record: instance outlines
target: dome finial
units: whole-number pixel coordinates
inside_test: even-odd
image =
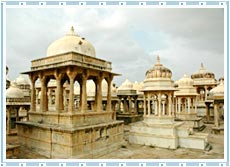
[[[157,57],[157,64],[160,64],[160,58],[158,54]]]
[[[201,69],[204,69],[204,66],[202,62],[201,65]]]
[[[68,34],[66,35],[76,35],[74,31],[74,27],[72,25],[71,28]]]

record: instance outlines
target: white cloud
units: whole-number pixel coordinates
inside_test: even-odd
[[[190,74],[198,70],[201,62],[211,71],[215,73],[219,77],[223,75],[223,62],[224,58],[223,51],[223,9],[169,9],[113,8],[69,8],[45,9],[7,9],[6,36],[7,51],[6,62],[10,69],[9,74],[12,79],[17,77],[19,73],[30,69],[30,61],[39,58],[46,56],[46,50],[50,43],[66,34],[71,26],[74,26],[76,31],[80,36],[84,37],[95,46],[97,57],[112,62],[113,70],[124,75],[115,79],[119,86],[127,77],[132,81],[142,81],[146,71],[155,64],[156,54],[160,54],[163,64],[172,70],[174,79],[180,78],[185,71]],[[20,62],[24,65],[15,65],[15,62]]]

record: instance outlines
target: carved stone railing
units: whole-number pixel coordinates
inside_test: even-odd
[[[65,65],[73,65],[85,67],[89,68],[98,69],[106,71],[110,71],[112,70],[111,66],[111,62],[108,62],[104,60],[92,57],[79,54],[78,53],[70,52],[70,53],[47,57],[35,60],[32,61],[32,65],[31,70],[40,70],[46,68],[50,68],[57,67]]]

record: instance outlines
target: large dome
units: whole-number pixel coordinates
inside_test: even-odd
[[[170,70],[162,65],[160,62],[160,58],[161,57],[157,56],[157,61],[155,65],[146,72],[146,79],[157,78],[171,78],[172,74],[171,70]]]
[[[89,56],[94,57],[96,57],[95,49],[91,43],[85,40],[85,38],[82,38],[76,34],[75,35],[74,29],[75,28],[71,27],[70,32],[63,37],[55,41],[48,47],[47,52],[47,56],[52,56],[66,53],[70,52],[74,52]]]
[[[16,83],[12,82],[11,86],[6,90],[6,98],[24,98],[24,94],[22,90],[18,88],[17,89]]]
[[[191,78],[193,79],[206,78],[213,78],[214,80],[215,76],[214,73],[210,72],[206,69],[204,67],[202,62],[201,65],[201,66],[199,70],[193,74],[192,74]]]

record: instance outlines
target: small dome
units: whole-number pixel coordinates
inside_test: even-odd
[[[175,85],[174,83],[175,88],[176,86],[178,91],[177,91],[173,94],[176,96],[196,96],[198,95],[195,87],[193,87],[194,82],[189,76],[185,74],[180,80],[176,81]]]
[[[95,49],[92,44],[83,38],[82,38],[76,34],[75,35],[74,29],[72,26],[70,32],[63,37],[55,41],[48,47],[47,52],[47,56],[52,56],[60,54],[62,54],[70,52],[74,52],[89,56],[94,57],[96,57]]]
[[[198,71],[193,74],[192,74],[191,78],[193,79],[204,78],[213,78],[214,80],[215,76],[214,73],[210,72],[206,69],[204,68],[203,63],[201,63],[201,67],[200,67],[199,71]]]
[[[15,81],[17,85],[30,85],[28,81],[29,80],[27,80],[21,75],[19,75],[18,79],[17,77]]]
[[[133,84],[127,79],[126,78],[125,82],[121,83],[123,84],[117,89],[120,90],[132,90],[133,88]]]
[[[185,87],[193,87],[193,85],[194,81],[187,75],[186,74],[182,77],[184,78],[182,78],[175,83],[178,84],[178,88]]]
[[[6,90],[6,98],[24,98],[24,94],[22,90],[18,88],[17,87],[15,82],[12,82],[11,86]]]
[[[161,57],[157,56],[157,61],[155,65],[146,72],[146,79],[157,78],[171,78],[172,74],[171,70],[170,70],[162,65],[160,62],[160,58]]]
[[[213,99],[220,98],[224,99],[224,80],[222,77],[220,80],[220,84],[216,87],[210,90],[210,92],[208,94],[208,99]]]

